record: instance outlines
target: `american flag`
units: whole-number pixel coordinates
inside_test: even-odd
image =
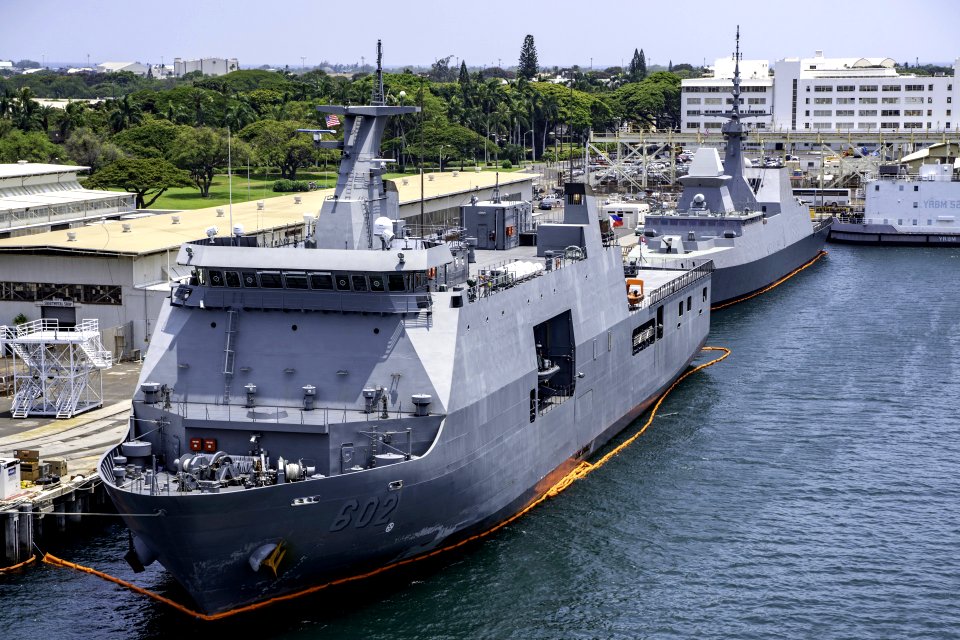
[[[325,117],[326,126],[332,128],[340,125],[341,124],[340,120],[336,114],[330,114]]]

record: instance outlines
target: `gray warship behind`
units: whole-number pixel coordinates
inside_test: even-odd
[[[521,510],[638,416],[685,370],[703,345],[709,329],[711,268],[625,272],[624,254],[602,222],[587,185],[567,184],[563,222],[538,225],[536,245],[477,252],[454,230],[408,235],[398,214],[396,189],[381,179],[386,162],[377,155],[386,119],[416,108],[384,105],[380,73],[371,106],[322,106],[320,112],[340,115],[344,128],[342,151],[337,187],[316,219],[306,219],[307,242],[295,247],[256,247],[246,239],[213,238],[182,246],[177,261],[193,268],[189,281],[176,285],[156,324],[132,406],[129,435],[101,458],[100,471],[108,492],[133,535],[127,559],[136,569],[157,559],[210,615],[430,552],[487,529]]]
[[[774,282],[815,258],[822,250],[830,229],[830,220],[812,221],[807,207],[793,196],[787,169],[746,168],[742,148],[746,130],[741,118],[765,114],[757,112],[740,113],[739,28],[735,55],[735,73],[732,86],[732,108],[724,114],[728,118],[721,128],[727,144],[722,164],[716,148],[704,147],[697,150],[687,175],[680,178],[683,188],[675,211],[646,214],[642,241],[629,256],[643,266],[684,268],[710,261],[714,263],[712,304],[716,305],[744,297]]]

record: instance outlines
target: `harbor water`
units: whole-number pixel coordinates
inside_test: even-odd
[[[600,470],[479,544],[402,572],[215,623],[200,623],[159,603],[89,575],[39,564],[0,579],[0,638],[53,638],[251,637],[306,638],[424,639],[683,638],[941,638],[960,637],[960,371],[960,249],[901,249],[831,246],[828,256],[765,295],[714,314],[709,344],[731,348],[730,358],[689,378],[669,396],[646,435]],[[121,560],[129,542],[121,524],[98,525],[54,551],[60,557],[102,570],[185,602],[187,597],[157,564],[137,576]]]

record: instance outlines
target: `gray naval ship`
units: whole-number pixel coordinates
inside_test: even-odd
[[[378,153],[386,119],[416,108],[384,105],[381,77],[370,106],[321,106],[318,111],[342,118],[344,130],[342,154],[335,195],[325,201],[318,217],[305,220],[306,243],[288,247],[257,247],[246,238],[210,238],[181,247],[177,260],[194,274],[173,288],[150,342],[125,441],[105,454],[98,467],[108,492],[133,535],[127,559],[136,569],[157,560],[184,586],[203,613],[218,613],[421,555],[487,529],[521,510],[638,416],[687,367],[703,345],[709,329],[711,265],[681,270],[626,270],[623,252],[601,221],[587,185],[567,184],[562,222],[538,225],[535,245],[475,251],[455,228],[412,236],[399,218],[395,186],[382,180],[385,163]]]
[[[828,236],[831,220],[813,222],[806,207],[793,196],[787,169],[746,168],[742,149],[746,130],[741,118],[762,115],[757,112],[740,113],[739,32],[738,28],[732,96],[732,106],[721,129],[727,143],[722,164],[717,149],[705,147],[696,151],[687,176],[679,178],[683,188],[675,211],[646,214],[643,240],[631,253],[630,258],[643,265],[670,268],[688,268],[711,260],[714,264],[712,301],[714,305],[744,297],[769,285],[816,257],[822,249]]]

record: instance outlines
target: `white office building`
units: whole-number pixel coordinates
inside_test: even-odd
[[[955,110],[960,100],[960,57],[955,61],[952,74],[940,76],[920,76],[899,74],[891,58],[825,58],[820,50],[811,58],[787,58],[777,61],[770,75],[767,60],[741,60],[742,91],[741,110],[767,112],[764,116],[746,119],[751,128],[784,131],[807,131],[906,132],[917,130],[951,133],[957,129],[960,122]],[[715,115],[732,106],[731,85],[733,63],[732,59],[719,59],[716,64],[714,77],[683,80],[681,92],[682,126],[684,131],[719,132],[723,119]]]
[[[174,59],[173,72],[176,77],[180,77],[188,73],[198,71],[207,76],[217,76],[226,74],[239,69],[239,64],[236,58],[225,59],[221,58],[204,58],[192,60],[185,60],[179,57]]]

